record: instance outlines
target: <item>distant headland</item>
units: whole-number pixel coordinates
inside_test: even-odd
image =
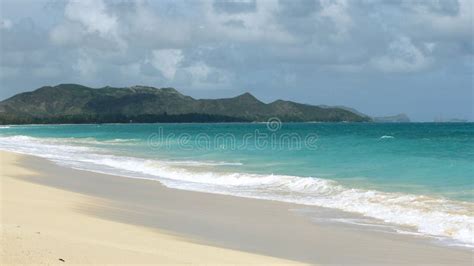
[[[289,101],[279,100],[269,103],[263,103],[248,92],[232,98],[214,99],[196,99],[182,94],[173,88],[157,88],[145,86],[136,86],[123,88],[105,87],[96,89],[76,84],[62,84],[55,86],[45,86],[30,92],[21,93],[0,102],[0,124],[49,124],[72,123],[140,123],[177,122],[263,122],[273,117],[277,117],[284,122],[366,122],[373,121],[370,117],[347,108],[309,105]]]

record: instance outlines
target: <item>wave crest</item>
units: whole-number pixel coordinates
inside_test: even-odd
[[[158,180],[168,187],[182,189],[288,202],[300,204],[327,207],[360,214],[390,223],[416,228],[417,231],[426,235],[453,239],[469,245],[474,245],[474,204],[469,202],[462,202],[420,195],[415,195],[349,188],[342,185],[335,181],[321,178],[283,175],[268,175],[258,174],[214,172],[208,166],[201,171],[187,167],[201,164],[206,166],[225,164],[225,162],[163,161],[132,157],[98,154],[94,148],[68,145],[60,141],[22,136],[0,137],[0,149],[35,155],[48,158],[60,164],[91,171],[115,174],[136,178],[142,178]]]

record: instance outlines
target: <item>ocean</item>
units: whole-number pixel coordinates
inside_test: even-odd
[[[130,177],[156,180],[168,187],[180,189],[288,202],[330,208],[371,218],[395,227],[401,232],[413,233],[438,239],[448,244],[474,247],[474,123],[281,123],[277,118],[267,123],[191,124],[129,124],[0,126],[0,149],[43,157],[67,167]]]

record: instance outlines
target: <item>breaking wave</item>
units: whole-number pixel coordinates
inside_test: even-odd
[[[305,177],[286,175],[275,175],[253,174],[236,172],[232,173],[213,171],[209,167],[199,170],[193,169],[188,166],[240,165],[226,162],[169,161],[111,155],[96,147],[84,147],[73,145],[68,145],[64,139],[45,139],[22,136],[13,136],[9,137],[0,137],[0,149],[48,158],[59,164],[80,169],[137,178],[158,180],[166,186],[173,188],[279,201],[332,208],[360,214],[390,223],[414,228],[417,232],[425,235],[454,240],[467,246],[474,247],[474,203],[458,201],[421,195],[385,192],[374,190],[368,190],[346,187],[333,180],[311,177]],[[98,141],[90,139],[80,141]],[[127,140],[113,140],[120,142]]]

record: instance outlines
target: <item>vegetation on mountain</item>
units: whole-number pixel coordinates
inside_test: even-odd
[[[343,108],[315,106],[288,101],[278,100],[268,104],[261,102],[248,92],[236,97],[221,99],[196,99],[184,95],[172,88],[157,88],[142,86],[123,88],[106,87],[97,89],[75,84],[61,84],[56,86],[46,86],[31,92],[20,93],[10,98],[0,102],[0,123],[4,124],[57,123],[124,123],[135,122],[145,123],[168,122],[266,122],[269,118],[278,117],[281,121],[294,122],[307,122],[312,121],[335,122],[345,121],[356,122],[370,121],[370,118]]]

